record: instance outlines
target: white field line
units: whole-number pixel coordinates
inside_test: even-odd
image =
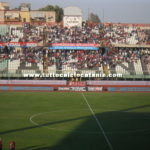
[[[39,124],[33,120],[35,117],[48,113],[52,113],[57,112],[55,113],[60,112],[65,112],[80,111],[86,111],[88,110],[89,112],[89,108],[85,109],[78,109],[72,110],[74,109],[68,110],[58,110],[46,112],[38,113],[31,116],[30,117],[29,119],[31,123],[37,126],[41,125]],[[120,134],[133,133],[142,132],[146,132],[150,133],[150,129],[149,128],[147,129],[143,129],[133,130],[121,131],[123,132],[119,131],[105,132],[105,133],[110,134]],[[46,126],[43,126],[43,128],[46,128],[50,130],[50,129],[53,130],[68,132],[72,131],[72,129],[63,129],[59,128],[58,130],[58,128],[54,128]],[[91,131],[87,132],[89,131],[85,132],[87,131],[84,132],[80,131],[75,131],[78,133],[85,133],[92,134],[96,134],[96,133],[104,135],[103,134],[103,133],[99,132]],[[100,109],[94,109],[95,111]]]
[[[112,144],[110,142],[102,126],[100,122],[96,116],[93,110],[88,102],[88,101],[84,94],[82,92],[82,95],[85,101],[88,106],[88,108],[89,108],[91,112],[99,127],[102,132],[105,139],[110,149],[111,150],[113,150]]]
[[[38,113],[31,116],[30,117],[29,119],[31,123],[37,126],[41,125],[39,124],[33,120],[35,117],[48,113],[52,113],[56,112],[54,113],[61,112],[66,112],[79,111],[79,110],[82,111],[80,110],[85,111],[89,111],[89,109],[78,109],[74,110],[73,109],[69,110],[59,110],[46,112]],[[72,131],[72,129],[63,129],[59,128],[59,129],[46,126],[41,126],[44,128],[46,128],[50,130],[54,130],[68,132]],[[97,134],[97,132],[93,131],[88,131],[90,132],[86,131],[88,132],[84,131],[86,132],[78,131],[74,131],[77,133],[82,133],[93,134]]]

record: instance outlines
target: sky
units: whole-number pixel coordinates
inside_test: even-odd
[[[83,18],[86,19],[87,19],[88,15],[88,13],[92,13],[91,12],[96,14],[100,17],[101,21],[105,22],[122,23],[149,23],[150,25],[150,0],[3,0],[3,2],[9,2],[11,7],[12,8],[17,7],[21,4],[19,3],[31,3],[31,8],[35,10],[36,9],[41,8],[47,5],[57,5],[63,8],[65,7],[72,6],[76,6],[81,8],[83,13]]]

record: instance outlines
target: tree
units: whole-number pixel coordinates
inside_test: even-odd
[[[48,5],[43,8],[38,9],[41,11],[55,11],[56,13],[56,22],[61,22],[63,18],[63,9],[56,5],[57,6],[50,5]]]
[[[97,23],[101,23],[101,21],[98,15],[93,13],[90,13],[88,20],[90,22]]]

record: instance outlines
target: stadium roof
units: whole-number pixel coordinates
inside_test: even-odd
[[[75,16],[82,16],[82,10],[79,8],[74,6],[71,6],[64,8],[64,15]]]

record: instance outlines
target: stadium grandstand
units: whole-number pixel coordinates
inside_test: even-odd
[[[9,77],[23,77],[23,73],[38,73],[42,74],[46,70],[47,73],[58,72],[71,72],[92,73],[101,72],[106,74],[113,73],[118,73],[123,74],[123,78],[135,78],[144,79],[149,78],[150,72],[150,29],[143,29],[143,27],[133,26],[111,25],[103,27],[103,32],[102,29],[101,24],[96,25],[86,24],[81,27],[73,27],[69,28],[58,25],[50,26],[41,26],[31,25],[27,24],[27,25],[17,27],[13,25],[7,26],[4,31],[4,26],[1,26],[0,41],[0,63],[1,67],[0,69],[1,77],[6,77],[9,73]]]
[[[0,28],[0,79],[11,79],[22,80],[26,79],[43,80],[57,80],[76,81],[99,80],[150,80],[150,24],[144,24],[98,23],[86,22],[82,22],[82,11],[77,7],[68,7],[64,9],[65,12],[63,21],[66,22],[49,24],[48,22],[31,22],[14,22],[5,21],[1,23]],[[24,7],[29,5],[23,4]],[[30,14],[30,9],[27,10]]]

